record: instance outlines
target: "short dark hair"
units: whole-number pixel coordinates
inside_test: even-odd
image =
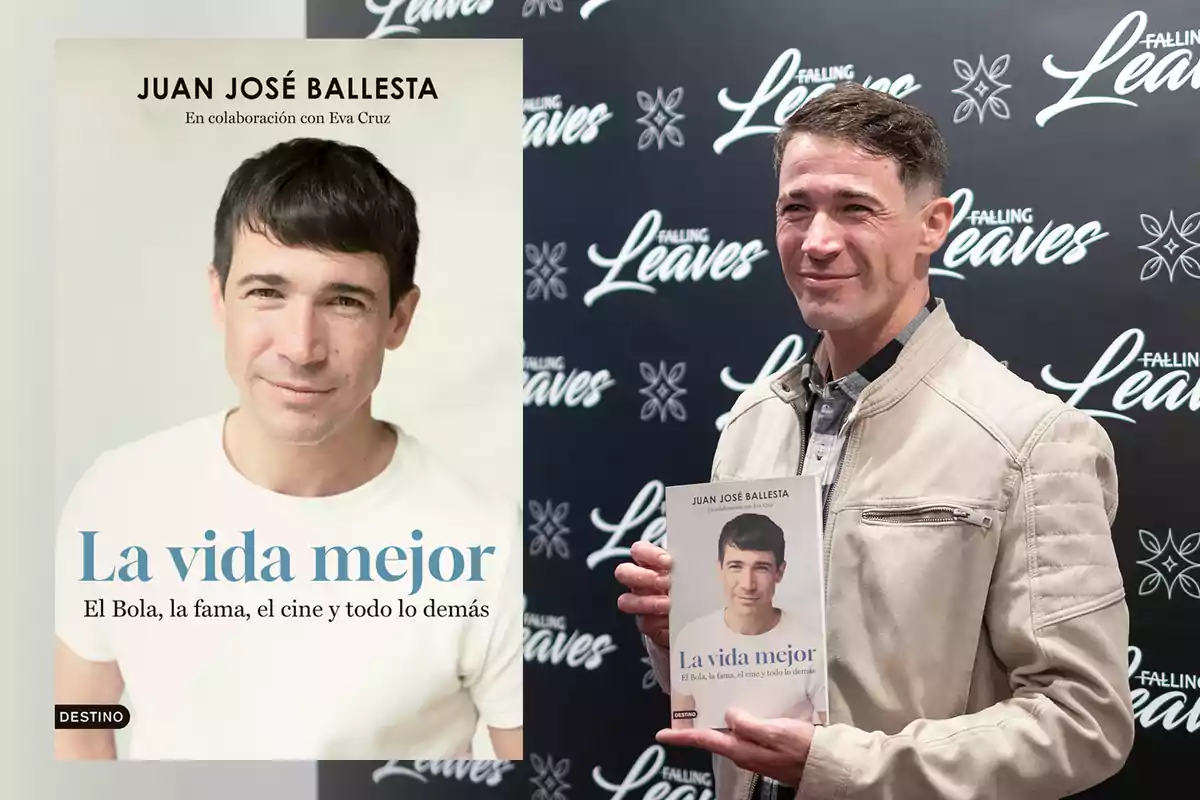
[[[768,517],[757,513],[742,513],[727,521],[722,528],[718,542],[718,562],[723,563],[726,546],[733,546],[740,550],[769,551],[775,555],[776,566],[784,564],[785,546],[784,533],[780,526]]]
[[[874,155],[888,157],[899,164],[901,182],[908,190],[928,182],[939,194],[948,169],[947,146],[933,117],[910,103],[883,92],[852,82],[843,82],[807,102],[790,115],[776,136],[774,152],[775,171],[779,173],[786,144],[797,134],[806,133],[842,140]]]
[[[228,179],[215,219],[213,264],[218,273],[223,294],[230,269],[236,235],[243,229],[269,237],[285,246],[302,246],[330,252],[376,254],[384,260],[389,278],[390,311],[394,310],[400,298],[412,288],[419,237],[415,200],[411,192],[366,148],[323,139],[299,138],[277,144],[243,161]]]

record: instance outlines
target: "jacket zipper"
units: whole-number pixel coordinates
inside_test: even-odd
[[[756,772],[752,777],[749,786],[749,791],[744,800],[753,800],[755,791],[760,777]]]
[[[861,512],[861,518],[865,521],[875,521],[883,523],[911,522],[944,523],[965,522],[983,528],[990,527],[993,519],[991,515],[968,508],[949,505],[929,505],[907,509],[881,509],[865,510]]]
[[[807,432],[805,414],[805,409],[801,409],[794,404],[792,406],[798,418],[800,433],[800,452],[795,474],[798,476],[802,474],[806,454],[807,438]]]

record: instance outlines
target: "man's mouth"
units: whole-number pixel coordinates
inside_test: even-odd
[[[799,277],[807,283],[817,284],[826,283],[850,279],[856,276],[852,274],[839,274],[812,272],[802,272]]]
[[[300,383],[267,381],[272,385],[289,393],[302,396],[316,396],[330,393],[334,389],[319,386]]]

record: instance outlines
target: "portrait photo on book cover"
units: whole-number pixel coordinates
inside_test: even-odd
[[[670,488],[668,492],[668,548],[672,556],[671,661],[671,695],[672,727],[725,728],[725,712],[734,706],[761,718],[787,718],[825,724],[827,701],[819,536],[819,504],[807,478],[798,478],[758,493],[732,483]],[[772,499],[747,501],[746,496]]]
[[[55,530],[44,531],[46,559],[53,559],[55,754],[62,760],[523,759],[522,383],[514,368],[522,353],[522,145],[519,125],[505,125],[522,94],[520,41],[199,40],[60,40],[56,48],[55,143]]]

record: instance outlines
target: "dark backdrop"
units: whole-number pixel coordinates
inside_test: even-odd
[[[1132,610],[1131,675],[1138,712],[1137,743],[1126,769],[1088,797],[1133,799],[1150,786],[1183,797],[1200,737],[1200,515],[1195,498],[1200,462],[1200,54],[1200,6],[1194,0],[940,1],[750,2],[746,0],[478,0],[449,15],[442,0],[395,2],[308,0],[309,37],[517,37],[525,39],[525,253],[497,253],[496,268],[525,271],[527,760],[518,764],[325,763],[320,766],[320,796],[348,800],[394,797],[503,797],[574,800],[709,800],[707,754],[661,748],[653,734],[668,723],[667,698],[654,686],[633,624],[616,611],[614,570],[636,538],[661,538],[663,485],[706,480],[721,417],[744,384],[798,356],[813,342],[780,275],[773,236],[771,141],[777,113],[842,76],[890,89],[935,114],[951,147],[950,185],[962,216],[937,259],[933,285],[960,328],[1025,378],[1101,418],[1116,447],[1122,491],[1114,534]],[[676,254],[669,277],[638,269],[651,248],[691,240],[716,250],[715,269],[698,270]],[[1025,256],[1004,245],[1013,235],[1042,243]],[[479,135],[510,121],[480,118]]]

